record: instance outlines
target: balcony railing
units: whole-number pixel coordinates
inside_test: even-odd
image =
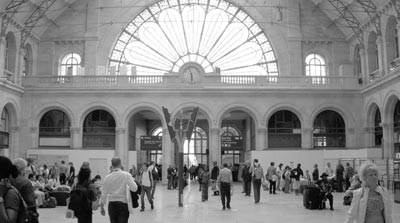
[[[203,76],[196,82],[187,83],[182,76],[174,74],[166,74],[168,75],[130,76],[90,76],[86,75],[80,76],[37,76],[23,77],[23,86],[27,88],[40,88],[63,87],[67,88],[106,87],[114,88],[121,87],[131,88],[150,87],[170,87],[174,88],[179,87],[187,88],[188,86],[193,87],[199,86],[224,87],[252,87],[275,88],[287,87],[296,88],[321,88],[344,89],[360,89],[361,87],[357,77],[320,77],[298,76],[263,76],[231,75],[223,75],[207,74]]]

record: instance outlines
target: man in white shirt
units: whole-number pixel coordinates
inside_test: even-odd
[[[148,163],[144,163],[142,167],[141,178],[141,184],[142,188],[141,195],[141,210],[139,211],[144,211],[145,209],[145,205],[144,201],[145,193],[151,206],[151,209],[154,209],[153,198],[152,200],[151,192],[153,187],[152,186],[154,182],[153,181],[153,177]]]
[[[119,157],[114,157],[111,162],[113,168],[112,172],[108,174],[105,178],[103,183],[102,202],[104,205],[108,201],[108,211],[111,223],[128,223],[129,215],[127,195],[127,187],[133,192],[137,191],[137,186],[133,179],[129,173],[121,170],[121,161]]]

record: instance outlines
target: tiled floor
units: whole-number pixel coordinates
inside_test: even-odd
[[[235,184],[235,188],[231,203],[232,209],[223,211],[219,196],[210,196],[208,202],[201,202],[201,192],[198,191],[198,184],[193,182],[184,190],[184,207],[178,207],[178,194],[177,190],[166,190],[166,186],[162,185],[158,185],[155,196],[155,209],[151,211],[147,202],[145,212],[139,212],[139,209],[131,216],[129,222],[154,223],[237,223],[260,222],[271,222],[294,223],[304,222],[311,223],[343,223],[349,206],[342,206],[343,193],[334,193],[334,211],[326,210],[308,210],[303,207],[302,202],[302,196],[297,196],[293,194],[280,194],[271,196],[270,194],[262,190],[261,203],[255,205],[252,197],[245,197],[241,192],[241,184]],[[68,223],[77,222],[76,219],[65,219],[65,213],[66,207],[58,207],[54,209],[39,209],[41,223]],[[400,222],[400,204],[393,203],[393,222],[396,223]],[[102,223],[109,222],[108,216],[103,217],[98,211],[95,211],[93,221],[95,223]]]

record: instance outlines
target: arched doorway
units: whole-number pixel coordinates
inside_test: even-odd
[[[238,110],[234,110],[224,114],[222,118],[221,127],[221,164],[227,163],[229,168],[232,170],[233,181],[237,181],[239,178],[239,174],[240,164],[244,163],[245,159],[244,155],[246,151],[255,149],[255,124],[253,119],[251,115],[244,111]]]
[[[106,111],[101,109],[97,109],[89,113],[85,118],[83,125],[83,148],[90,149],[115,149],[115,145],[116,127],[115,119],[113,117],[110,113]]]
[[[334,111],[330,110],[326,110],[318,114],[318,115],[314,121],[313,130],[314,148],[324,148],[335,147],[335,148],[339,147],[343,148],[346,146],[346,142],[345,123],[341,115]]]
[[[301,124],[299,119],[296,114],[290,111],[286,110],[282,110],[274,113],[271,117],[268,122],[268,148],[301,148]]]
[[[148,110],[142,110],[137,112],[129,118],[128,133],[128,143],[129,151],[137,151],[137,161],[138,167],[145,162],[149,163],[153,161],[160,165],[162,164],[162,139],[163,133],[162,124],[160,118],[154,111]]]
[[[70,121],[67,115],[62,111],[57,109],[53,109],[45,113],[41,119],[39,125],[39,147],[50,147],[48,146],[57,147],[70,147]]]

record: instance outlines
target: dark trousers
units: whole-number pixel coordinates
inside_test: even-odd
[[[275,194],[276,192],[276,181],[269,180],[270,186],[269,191],[271,195],[272,193]]]
[[[333,195],[330,193],[321,193],[321,202],[320,209],[326,208],[325,207],[325,200],[329,200],[329,204],[331,209],[333,208]]]
[[[253,181],[253,185],[254,197],[255,203],[259,203],[260,201],[260,193],[261,183],[261,179],[254,179]]]
[[[172,189],[172,182],[173,184],[172,180],[172,176],[169,176],[168,175],[167,180],[168,178],[167,189]]]
[[[126,203],[116,201],[114,202],[109,202],[108,209],[108,211],[110,219],[110,223],[128,223],[129,215],[128,204]]]
[[[208,181],[207,183],[203,183],[201,184],[202,190],[201,188],[202,196],[202,201],[208,200],[208,184],[209,186]]]
[[[152,186],[151,195],[152,199],[154,199],[154,196],[156,188],[156,181],[154,181]]]
[[[223,208],[228,207],[226,208],[230,208],[231,194],[231,187],[230,183],[221,182],[220,185],[220,192],[222,204]],[[225,202],[226,199],[226,204]]]
[[[152,200],[151,193],[152,187],[143,186],[142,184],[141,199],[141,209],[143,209],[144,211],[145,205],[144,201],[145,193],[147,197],[149,202],[151,205],[152,208],[153,206],[153,198]]]
[[[348,177],[346,177],[345,182],[346,187],[345,188],[346,190],[350,187],[351,183],[350,182],[350,178]]]
[[[59,176],[60,183],[61,185],[65,185],[66,183],[66,174],[64,173],[60,173],[60,178]]]
[[[343,192],[343,176],[337,176],[337,188],[338,186],[337,191],[338,192]]]
[[[251,192],[251,181],[244,181],[245,192],[245,196],[246,195],[250,196]]]

